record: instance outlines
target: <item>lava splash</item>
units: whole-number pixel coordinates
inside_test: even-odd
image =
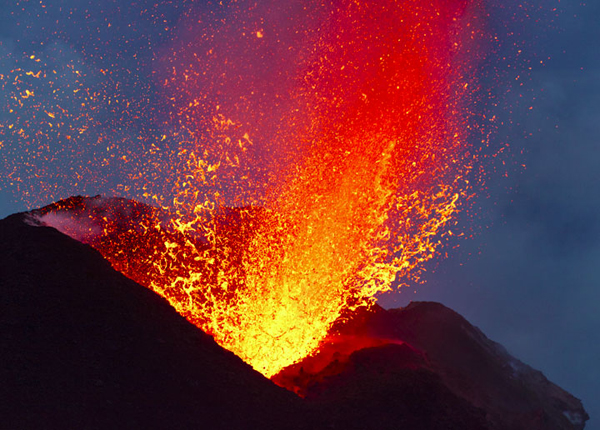
[[[242,71],[240,63],[210,47],[205,35],[174,46],[164,59],[165,94],[182,96],[171,122],[189,137],[180,150],[172,202],[159,209],[122,200],[72,199],[49,206],[36,214],[37,221],[57,228],[97,248],[119,271],[164,296],[179,312],[267,377],[315,352],[333,325],[348,309],[369,305],[377,294],[389,290],[396,279],[418,278],[423,262],[433,257],[444,237],[450,235],[455,215],[470,192],[469,177],[475,158],[468,143],[473,118],[470,111],[476,87],[477,45],[483,36],[478,23],[481,6],[464,0],[436,0],[425,3],[416,0],[367,2],[340,0],[319,13],[323,19],[302,32],[310,41],[295,56],[292,65],[275,63],[279,80],[258,83],[240,76],[236,86],[223,77],[228,66]],[[259,44],[270,38],[276,39],[284,26],[259,19],[261,10],[245,10],[243,38],[229,40],[225,46],[238,42],[251,53],[266,55]],[[261,105],[274,98],[280,100],[267,119],[258,119]]]

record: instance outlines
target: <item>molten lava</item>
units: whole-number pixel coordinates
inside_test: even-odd
[[[469,191],[468,175],[475,157],[469,152],[470,104],[476,85],[473,76],[481,32],[476,24],[478,8],[466,0],[399,1],[371,1],[339,0],[326,13],[326,17],[311,36],[311,45],[296,58],[292,72],[282,73],[281,98],[276,118],[256,120],[266,131],[247,126],[258,114],[251,109],[259,91],[273,95],[278,83],[264,82],[221,92],[219,66],[202,69],[193,61],[182,61],[196,46],[191,42],[172,50],[170,61],[182,66],[166,79],[165,91],[183,95],[175,121],[182,130],[187,130],[191,140],[178,151],[184,166],[180,169],[173,202],[159,210],[113,202],[69,201],[47,209],[40,217],[43,223],[59,225],[68,233],[67,223],[54,221],[47,214],[62,213],[78,220],[91,217],[104,233],[84,240],[96,247],[120,271],[165,297],[179,312],[267,377],[315,352],[343,311],[370,304],[376,294],[389,290],[396,279],[417,278],[423,262],[432,258]],[[244,33],[244,44],[267,43],[274,33],[266,27]],[[193,54],[219,64],[220,53],[211,49]],[[200,100],[202,91],[220,94],[212,104]],[[269,165],[269,174],[256,174],[262,160]],[[206,69],[216,77],[206,90]],[[124,228],[117,220],[129,219]],[[111,213],[106,206],[122,208]]]

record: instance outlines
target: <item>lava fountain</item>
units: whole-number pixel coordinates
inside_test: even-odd
[[[326,7],[305,3],[305,13],[318,9],[321,20],[302,20],[306,25],[268,21],[286,6],[246,9],[234,4],[234,24],[222,24],[212,37],[205,33],[192,37],[193,25],[189,24],[184,43],[175,44],[163,58],[164,91],[178,107],[168,121],[188,137],[179,150],[178,178],[172,202],[157,210],[134,206],[136,228],[122,229],[115,220],[125,217],[124,212],[106,214],[95,208],[77,212],[73,201],[55,205],[41,214],[41,221],[52,225],[51,212],[91,216],[101,225],[103,233],[84,240],[96,247],[117,269],[165,297],[184,316],[267,377],[315,352],[335,321],[346,311],[371,304],[378,293],[389,291],[395,279],[418,278],[423,262],[432,258],[455,221],[455,215],[470,192],[469,178],[476,152],[469,146],[474,116],[471,111],[476,88],[477,45],[483,38],[480,21],[481,6],[466,0],[401,1],[386,0],[374,2],[339,0]],[[260,80],[256,64],[245,64],[243,55],[257,55],[273,63],[268,80]],[[306,40],[301,49],[279,46],[283,29]],[[233,60],[217,48],[234,46],[241,59]]]

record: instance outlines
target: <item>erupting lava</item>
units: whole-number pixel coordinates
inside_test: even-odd
[[[124,214],[93,213],[104,233],[97,237],[81,239],[95,246],[117,269],[165,297],[181,313],[268,378],[315,351],[344,311],[369,304],[376,294],[389,290],[395,278],[418,277],[422,262],[432,258],[444,235],[453,235],[449,227],[469,191],[468,175],[475,158],[468,145],[471,126],[470,103],[475,90],[476,47],[482,36],[477,17],[481,7],[466,0],[437,0],[373,1],[340,0],[323,13],[326,18],[304,34],[311,40],[309,49],[294,51],[294,64],[274,64],[280,82],[246,81],[240,76],[237,88],[213,62],[240,72],[246,65],[231,65],[227,55],[207,47],[212,39],[205,35],[197,42],[174,47],[165,61],[172,66],[164,91],[180,104],[172,122],[189,137],[179,152],[186,168],[180,169],[173,203],[159,212],[137,207],[139,227],[120,231],[116,220]],[[264,43],[278,36],[271,23],[257,18],[263,11],[255,11],[240,19],[240,50]],[[47,214],[62,211],[81,220],[71,201],[42,213],[42,223],[61,226]],[[260,114],[262,105],[274,100],[265,120]],[[269,174],[257,174],[262,162],[269,165]]]

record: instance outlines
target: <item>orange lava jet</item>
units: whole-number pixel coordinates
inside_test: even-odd
[[[236,86],[219,81],[227,67],[245,68],[211,47],[206,36],[172,53],[173,70],[164,89],[181,95],[183,101],[176,116],[177,126],[188,131],[191,140],[180,152],[183,162],[170,214],[139,209],[136,231],[120,230],[104,216],[102,237],[89,240],[119,270],[165,297],[180,313],[269,378],[314,352],[344,311],[369,304],[376,294],[389,290],[395,278],[418,277],[422,262],[432,258],[469,192],[468,175],[475,159],[468,146],[477,49],[483,34],[478,23],[480,6],[464,0],[402,1],[369,1],[341,0],[320,14],[325,18],[303,34],[311,41],[308,49],[296,50],[293,65],[273,65],[283,83],[253,80],[245,87],[242,74]],[[266,55],[258,45],[278,37],[270,22],[256,10],[239,19],[239,50]],[[211,65],[205,69],[187,57],[197,46],[208,48],[194,56]],[[283,99],[263,118],[260,114],[261,102]],[[269,165],[268,174],[259,169],[261,161]]]

